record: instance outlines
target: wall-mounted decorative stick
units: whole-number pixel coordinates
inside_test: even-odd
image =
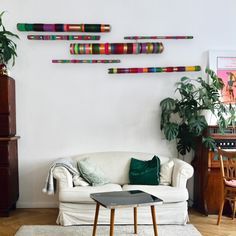
[[[110,30],[110,25],[106,24],[46,24],[36,23],[32,24],[22,23],[18,23],[17,25],[17,29],[20,31],[32,31],[59,32],[109,32]]]
[[[96,63],[120,63],[120,60],[112,59],[110,60],[108,59],[109,60],[105,59],[107,60],[101,59],[95,59],[97,60],[93,59],[89,60],[89,59],[84,60],[70,59],[72,60],[68,59],[69,60],[65,59],[54,59],[53,58],[52,63],[93,63],[91,64]]]
[[[91,44],[80,44],[76,43],[74,44],[70,44],[70,53],[73,54],[149,54],[160,53],[162,52],[164,48],[163,44],[159,42],[152,43],[146,42],[148,43],[107,43],[95,44],[97,43]]]
[[[157,67],[139,68],[109,68],[108,71],[109,74],[129,73],[152,73],[169,72],[188,72],[201,71],[201,67],[199,66],[189,66],[185,67],[183,66],[180,66],[176,67]]]
[[[146,39],[144,40],[149,39],[193,39],[193,36],[127,36],[123,38],[126,39],[131,40]]]
[[[100,38],[100,36],[90,35],[29,35],[26,37],[30,40],[99,40]]]

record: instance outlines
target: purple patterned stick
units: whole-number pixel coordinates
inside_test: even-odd
[[[100,38],[100,36],[90,35],[29,35],[26,37],[30,40],[99,40]]]

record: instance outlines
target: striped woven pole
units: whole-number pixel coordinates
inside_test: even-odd
[[[53,62],[51,63],[92,63],[90,64],[97,63],[120,63],[120,60],[113,59],[109,60],[108,58],[108,60],[100,59],[95,59],[97,60],[93,59],[89,60],[89,59],[84,60],[70,59],[72,60],[68,59],[69,60],[65,59],[55,59],[51,61]]]
[[[154,43],[149,42],[151,43],[107,43],[95,44],[97,43],[91,44],[77,44],[79,43],[70,44],[70,53],[73,54],[149,54],[160,53],[162,52],[164,48],[163,44],[158,42]]]
[[[100,36],[90,35],[29,35],[26,37],[30,40],[99,40],[100,38]]]
[[[20,31],[34,31],[53,32],[110,32],[110,25],[106,24],[46,24],[36,23],[32,24],[24,23],[18,23],[17,25],[17,29]]]
[[[193,36],[127,36],[123,38],[126,39],[131,40],[146,39],[144,40],[149,39],[193,39]]]
[[[113,74],[128,73],[153,73],[170,72],[190,72],[201,71],[201,67],[199,66],[185,66],[187,67],[181,66],[177,66],[179,67],[156,67],[138,68],[109,68],[108,71],[109,74]]]

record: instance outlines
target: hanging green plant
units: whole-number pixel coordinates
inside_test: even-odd
[[[17,47],[16,43],[11,39],[14,38],[19,38],[18,35],[15,34],[7,30],[3,24],[2,19],[2,17],[4,13],[4,10],[1,14],[0,12],[0,64],[3,64],[7,66],[10,60],[12,60],[12,66],[14,66],[15,62],[15,58],[17,55],[16,51]]]

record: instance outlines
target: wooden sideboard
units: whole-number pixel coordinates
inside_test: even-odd
[[[11,78],[6,75],[0,75],[0,216],[9,216],[9,212],[16,207],[16,203],[19,197],[18,162],[18,150],[17,143],[19,138],[16,134],[16,119],[15,96],[15,80]]]
[[[194,159],[192,163],[194,170],[194,203],[193,207],[206,215],[211,214],[218,214],[220,204],[223,198],[223,184],[221,179],[220,170],[220,165],[217,154],[216,150],[209,150],[198,140]],[[218,147],[219,146],[224,149],[236,149],[236,130],[233,128],[227,128],[223,135],[219,132],[219,128],[216,126],[209,126],[206,131],[207,135],[211,136],[216,142]],[[228,213],[229,211],[227,204],[223,212]]]
[[[5,137],[7,138],[0,137],[0,193],[1,191],[0,198],[0,216],[9,216],[9,214],[10,210],[15,208],[16,207],[16,203],[19,197],[18,166],[18,160],[17,141],[19,137],[15,136],[13,137]]]

